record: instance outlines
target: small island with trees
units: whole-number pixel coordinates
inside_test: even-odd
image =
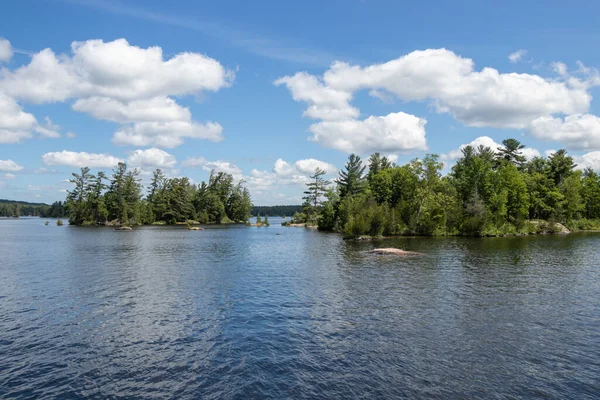
[[[442,176],[443,164],[437,155],[430,154],[402,166],[396,165],[378,153],[371,155],[368,162],[368,173],[359,156],[352,154],[333,185],[324,179],[325,172],[317,169],[306,187],[303,211],[294,215],[291,223],[318,227],[319,230],[340,232],[349,238],[404,235],[432,236],[437,235],[496,236],[569,232],[564,226],[572,230],[591,230],[600,227],[600,176],[590,168],[580,171],[565,150],[558,150],[548,157],[535,157],[528,162],[522,153],[523,146],[517,139],[506,139],[498,152],[483,146],[467,146],[462,149],[462,155],[447,175]]]
[[[110,179],[101,171],[94,175],[86,166],[78,173],[72,173],[73,177],[70,181],[74,184],[74,189],[68,192],[65,206],[68,212],[70,224],[83,226],[102,225],[119,226],[181,224],[187,225],[196,224],[244,223],[249,219],[252,206],[250,192],[243,186],[243,182],[235,182],[232,175],[222,172],[211,172],[208,183],[204,182],[198,185],[192,184],[188,177],[167,178],[160,169],[154,171],[146,196],[142,194],[143,188],[140,182],[139,169],[128,170],[126,164],[120,162],[115,168]]]

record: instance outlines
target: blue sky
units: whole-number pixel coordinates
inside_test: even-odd
[[[414,2],[357,0],[288,2],[274,1],[241,2],[68,0],[5,1],[0,19],[0,101],[0,198],[50,202],[64,199],[70,174],[85,164],[103,170],[121,159],[140,169],[144,180],[158,166],[172,176],[190,176],[196,183],[206,179],[211,169],[224,170],[247,182],[256,204],[298,204],[308,175],[317,165],[327,170],[333,178],[352,151],[364,157],[377,150],[403,163],[427,153],[439,153],[449,169],[461,145],[474,142],[492,146],[511,136],[529,146],[526,156],[544,155],[555,149],[566,148],[581,166],[600,169],[600,108],[594,97],[598,92],[600,56],[595,50],[600,34],[597,23],[600,4],[589,1],[556,2],[508,1],[491,4],[482,1]]]

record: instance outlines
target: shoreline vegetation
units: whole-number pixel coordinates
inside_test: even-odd
[[[317,168],[306,187],[303,209],[281,225],[310,227],[341,233],[345,239],[364,240],[383,237],[402,236],[464,236],[487,237],[514,236],[537,234],[566,234],[573,231],[596,231],[600,229],[600,176],[590,168],[581,171],[563,148],[546,157],[537,157],[527,160],[523,154],[524,145],[515,139],[506,139],[497,152],[486,146],[466,146],[461,149],[461,156],[448,174],[442,175],[444,165],[436,154],[429,154],[421,159],[415,159],[405,165],[397,165],[378,153],[371,155],[368,161],[368,171],[359,156],[352,154],[333,183],[324,179],[325,172]]]
[[[191,225],[210,224],[245,223],[249,220],[253,204],[248,189],[242,186],[242,182],[235,182],[233,176],[227,173],[211,171],[208,183],[204,182],[198,185],[191,183],[188,177],[167,178],[160,169],[155,169],[145,197],[142,193],[144,188],[140,183],[139,170],[127,170],[126,163],[118,163],[110,180],[102,171],[92,175],[89,168],[85,167],[78,173],[73,173],[70,182],[74,184],[74,189],[68,192],[65,207],[71,225],[82,226],[102,226],[127,227],[135,225],[185,225],[192,231]]]

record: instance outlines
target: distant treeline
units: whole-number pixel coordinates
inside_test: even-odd
[[[0,217],[16,218],[23,216],[34,216],[45,218],[59,218],[65,216],[65,210],[64,203],[59,201],[50,205],[43,203],[32,203],[2,199],[0,199]]]
[[[281,217],[292,216],[297,212],[301,212],[303,207],[300,205],[278,205],[274,206],[257,206],[253,207],[251,212],[253,217],[259,214],[263,216],[283,216]]]

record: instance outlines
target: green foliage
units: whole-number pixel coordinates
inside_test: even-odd
[[[316,223],[318,214],[322,208],[323,200],[330,184],[331,183],[323,178],[326,173],[325,171],[317,167],[314,172],[310,177],[312,181],[306,184],[307,188],[304,194],[303,200],[305,200],[303,207],[303,211],[307,214],[308,220],[312,223]]]
[[[8,217],[8,218],[24,216],[38,216],[42,218],[55,218],[64,217],[67,215],[63,202],[59,201],[55,202],[51,205],[40,203],[32,203],[17,201],[13,201],[4,199],[0,199],[0,217]]]
[[[296,224],[302,224],[307,223],[308,219],[308,217],[305,213],[301,212],[296,212],[292,217],[291,223]]]
[[[61,219],[57,219],[57,223],[56,221],[57,226],[63,226],[63,221]]]
[[[345,166],[344,170],[340,171],[338,179],[336,181],[340,195],[342,199],[348,196],[352,196],[360,194],[364,192],[367,186],[366,180],[364,176],[364,171],[366,167],[362,165],[362,161],[358,155],[351,154]]]
[[[337,182],[337,186],[319,210],[318,223],[319,230],[336,230],[347,236],[412,234],[421,235],[452,235],[459,234],[473,236],[506,235],[559,232],[561,228],[555,222],[561,222],[578,229],[590,229],[594,224],[585,221],[600,218],[600,176],[592,170],[576,171],[572,158],[563,150],[559,150],[547,159],[538,157],[527,162],[522,152],[524,147],[517,139],[506,139],[497,152],[485,146],[464,146],[461,156],[446,177],[441,176],[443,165],[436,155],[428,155],[402,166],[393,165],[376,153],[369,158],[369,171],[366,181],[363,176],[364,168],[358,156],[351,155]]]
[[[155,225],[179,223],[194,220],[204,223],[215,223],[244,222],[249,219],[252,203],[249,191],[242,186],[242,182],[234,184],[231,174],[211,172],[209,184],[193,185],[187,177],[167,178],[160,169],[155,170],[145,199],[143,197],[138,170],[128,171],[125,163],[119,163],[115,168],[109,184],[104,183],[109,179],[101,172],[96,175],[91,174],[89,168],[82,168],[80,174],[74,173],[71,181],[74,185],[74,189],[68,193],[65,207],[69,212],[69,222],[75,225],[118,224],[127,226],[133,224],[150,224]]]
[[[278,216],[282,216],[282,217],[294,215],[297,212],[302,212],[302,205],[277,205],[275,206],[256,206],[252,207],[251,211],[251,215],[255,216],[260,213],[264,215]]]

